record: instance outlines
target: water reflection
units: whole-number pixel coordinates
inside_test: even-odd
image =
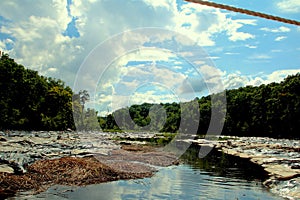
[[[223,176],[232,178],[243,179],[251,181],[256,180],[259,182],[263,181],[267,178],[267,174],[261,166],[256,165],[248,160],[249,159],[244,159],[240,158],[217,151],[219,150],[214,149],[205,157],[201,159],[198,158],[198,154],[200,147],[197,145],[191,145],[189,149],[181,156],[181,160],[188,164],[193,168],[197,169],[201,171],[210,172],[214,176]]]
[[[54,186],[47,191],[35,196],[29,198],[32,199],[75,199],[79,200],[94,199],[149,199],[212,199],[216,200],[231,199],[242,199],[246,200],[261,199],[282,199],[279,197],[275,197],[264,188],[261,184],[262,174],[256,169],[250,164],[244,161],[240,161],[217,152],[212,152],[208,157],[201,159],[197,159],[197,147],[192,147],[187,153],[182,156],[183,164],[160,169],[152,178],[148,178],[136,180],[119,181],[76,188],[61,186]]]

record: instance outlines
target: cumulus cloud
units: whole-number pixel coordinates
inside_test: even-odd
[[[181,10],[175,10],[173,20],[175,24],[174,30],[186,35],[187,35],[197,41],[198,44],[204,46],[215,46],[215,41],[213,40],[213,36],[218,33],[225,32],[229,40],[234,41],[241,41],[254,38],[255,37],[253,34],[239,31],[245,24],[250,25],[256,25],[256,20],[245,20],[247,19],[234,20],[228,17],[228,14],[220,11],[220,10],[209,7],[196,4],[186,4],[181,7]]]
[[[288,13],[299,13],[300,11],[300,1],[298,0],[283,0],[277,3],[276,4],[276,5],[280,11]]]
[[[233,73],[227,75],[227,76],[223,78],[224,86],[226,89],[230,89],[237,88],[244,86],[249,80],[246,76],[240,75],[242,74],[238,71]]]
[[[215,38],[220,35],[230,42],[245,41],[255,38],[254,32],[245,31],[244,26],[257,26],[256,20],[238,19],[237,14],[233,19],[231,14],[225,11],[201,5],[189,3],[178,4],[177,0],[168,0],[154,1],[150,0],[130,1],[124,1],[112,0],[108,1],[84,0],[77,0],[68,5],[66,0],[49,0],[33,2],[29,0],[21,1],[13,0],[1,2],[0,12],[5,21],[1,23],[0,32],[9,36],[0,41],[0,48],[6,50],[10,49],[11,56],[24,65],[38,71],[43,74],[63,79],[68,85],[72,86],[76,75],[81,76],[85,83],[84,88],[94,88],[98,98],[94,102],[103,106],[104,112],[111,107],[112,98],[127,99],[126,91],[133,91],[132,102],[137,102],[139,98],[152,102],[163,102],[168,98],[174,100],[166,94],[156,95],[155,91],[134,91],[144,83],[158,83],[179,96],[190,91],[200,92],[207,86],[215,92],[221,90],[221,80],[225,81],[225,88],[238,87],[247,83],[256,84],[263,83],[268,80],[258,77],[249,77],[236,73],[228,74],[207,64],[201,57],[193,60],[196,67],[203,79],[197,79],[191,74],[197,74],[193,68],[186,69],[181,61],[174,62],[174,53],[149,46],[150,43],[159,47],[170,44],[176,40],[186,48],[179,49],[180,55],[175,55],[190,58],[196,57],[191,46],[215,46],[217,41]],[[157,27],[174,31],[179,33],[186,37],[167,35],[154,35],[150,37],[143,34],[134,34],[127,30],[144,28],[142,27]],[[94,48],[104,43],[109,51],[96,52],[93,62],[86,63],[93,66],[87,74],[80,66]],[[76,18],[74,25],[80,37],[70,37],[65,33],[69,23]],[[286,33],[291,31],[288,27],[281,26],[275,29],[261,28],[262,31],[277,33]],[[271,56],[262,54],[250,56],[250,59],[269,60]],[[284,10],[288,10],[287,1],[295,7],[296,1],[289,0],[277,5]],[[124,53],[125,49],[131,45],[135,47],[145,45],[143,49],[138,48],[133,51]],[[110,40],[115,36],[125,31],[119,43]],[[254,50],[258,46],[248,44],[244,46]],[[163,65],[162,61],[174,65],[169,68]],[[234,55],[236,51],[231,48],[227,55]],[[275,79],[277,75],[273,74],[270,79]],[[219,58],[217,53],[213,58]],[[281,40],[285,38],[277,38]]]
[[[33,5],[31,1],[26,0],[21,3],[17,1],[2,2],[0,10],[1,16],[7,20],[1,27],[1,31],[13,39],[13,47],[9,52],[11,56],[24,65],[38,71],[43,74],[50,72],[48,69],[54,66],[57,67],[63,66],[70,63],[74,58],[72,55],[77,50],[76,43],[68,37],[63,36],[62,33],[66,30],[68,23],[72,20],[68,13],[66,7],[68,2],[59,0],[35,2]]]
[[[268,84],[274,82],[280,83],[282,80],[289,75],[293,75],[299,73],[300,69],[288,69],[286,70],[277,70],[271,73],[272,74],[259,73],[261,74],[255,76],[251,75],[245,75],[238,71],[231,73],[225,76],[223,76],[223,80],[225,88],[228,89],[232,89],[242,87],[249,85],[254,86],[258,86],[262,84]]]
[[[73,1],[69,8],[69,13],[67,7],[67,1],[63,0],[47,0],[33,3],[29,0],[25,0],[21,2],[15,1],[6,1],[1,3],[0,13],[8,22],[1,26],[1,32],[9,35],[14,39],[13,41],[3,40],[0,43],[1,49],[7,50],[8,43],[12,48],[10,54],[19,62],[31,68],[47,74],[47,69],[54,66],[59,68],[58,78],[62,78],[70,84],[74,78],[76,72],[80,65],[91,50],[98,44],[106,40],[111,36],[130,29],[145,27],[158,27],[165,28],[177,31],[191,38],[199,44],[205,46],[211,46],[216,44],[212,37],[217,33],[224,32],[228,35],[228,39],[232,41],[244,40],[254,38],[252,34],[238,31],[245,25],[255,25],[255,20],[233,20],[225,13],[217,9],[190,3],[185,3],[179,8],[176,0],[151,1],[147,0],[139,1],[127,1],[123,3],[119,1],[87,1],[79,0]],[[79,33],[80,37],[71,38],[64,34],[69,24],[76,17],[74,25]],[[190,24],[190,29],[188,30],[182,25],[186,23]],[[112,7],[114,11],[112,14],[111,9]],[[128,39],[135,39],[134,36]]]
[[[267,74],[266,82],[264,83],[279,82],[283,80],[283,79],[289,75],[294,75],[298,73],[300,73],[300,69],[288,69],[284,70],[277,70],[268,75]]]

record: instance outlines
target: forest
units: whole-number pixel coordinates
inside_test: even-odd
[[[219,107],[217,109],[221,114],[226,112],[225,120],[221,119],[219,123],[224,125],[222,135],[251,136],[265,136],[279,138],[299,138],[300,128],[300,73],[286,77],[281,83],[271,83],[266,85],[241,87],[237,89],[226,90],[226,107],[220,103],[211,104],[213,96],[216,100],[221,94],[217,94],[196,98],[192,101],[183,103],[174,103],[156,104],[144,103],[140,105],[135,105],[117,110],[106,116],[97,116],[97,111],[85,107],[85,103],[89,100],[89,95],[86,90],[74,93],[70,87],[65,85],[63,81],[39,75],[37,71],[30,70],[17,63],[6,54],[2,54],[0,60],[0,130],[61,130],[74,129],[80,130],[101,129],[105,131],[122,131],[141,130],[175,133],[179,131],[195,131],[200,135],[205,135],[208,130],[213,106]],[[198,108],[200,115],[194,112]],[[179,124],[185,124],[184,129]],[[151,115],[151,111],[156,115]]]
[[[96,114],[94,110],[84,109],[84,102],[90,98],[86,91],[81,91],[77,94],[73,93],[72,89],[61,80],[57,80],[49,77],[40,76],[37,71],[27,69],[23,66],[18,64],[6,54],[2,54],[0,60],[0,126],[0,130],[60,130],[75,129],[74,119],[80,121],[81,117],[75,116],[73,117],[73,108],[81,115],[94,115],[96,118]],[[78,127],[82,129],[85,127],[78,121]]]
[[[242,87],[237,89],[226,90],[226,115],[222,135],[245,136],[255,136],[281,138],[300,138],[300,72],[298,74],[286,77],[281,83],[272,83],[255,87],[251,86]],[[156,126],[161,127],[160,132],[170,132],[172,133],[185,130],[180,130],[180,124],[185,123],[185,128],[191,130],[195,127],[188,127],[193,126],[197,123],[197,135],[203,135],[207,134],[208,129],[210,122],[212,110],[211,96],[207,96],[194,99],[198,104],[193,103],[193,101],[185,103],[172,103],[160,104],[166,112],[166,121],[157,120]],[[100,126],[104,130],[141,130],[151,122],[151,117],[149,113],[150,108],[158,104],[153,104],[145,103],[140,105],[133,105],[128,108],[120,109],[105,117],[99,117]],[[192,106],[199,105],[200,116],[194,115]],[[158,127],[147,127],[148,130],[153,130]],[[215,98],[223,94],[213,94]],[[221,106],[218,102],[212,106]],[[225,108],[220,107],[218,110],[222,111]],[[128,112],[132,120],[126,115]],[[186,109],[191,111],[188,115]],[[160,118],[158,114],[156,118]],[[118,125],[122,125],[121,129]],[[184,116],[181,115],[184,111]]]

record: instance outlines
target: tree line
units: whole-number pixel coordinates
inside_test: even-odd
[[[84,123],[92,117],[86,117],[84,122],[79,120],[83,115],[96,117],[97,113],[93,110],[84,108],[85,100],[88,100],[89,96],[86,91],[81,91],[77,94],[73,93],[72,89],[61,80],[54,79],[50,77],[46,77],[39,75],[37,71],[27,69],[23,66],[17,63],[6,54],[2,54],[0,60],[0,130],[65,130],[70,129],[75,130],[75,126],[74,119],[78,121],[77,125],[79,129],[88,128],[81,123]],[[77,115],[73,119],[73,105]],[[98,121],[96,126],[99,126]]]
[[[246,136],[259,136],[279,138],[300,138],[300,73],[286,77],[281,83],[271,83],[266,85],[241,87],[237,89],[226,90],[226,108],[222,107],[222,102],[218,103],[218,100],[212,105],[212,95],[199,98],[187,103],[178,103],[154,104],[145,103],[140,105],[133,105],[128,108],[120,109],[104,117],[99,117],[100,126],[104,130],[112,130],[116,131],[121,130],[143,130],[143,127],[147,127],[147,130],[153,130],[158,127],[149,127],[151,123],[151,117],[148,113],[152,106],[158,105],[164,109],[166,117],[164,121],[158,120],[165,118],[156,113],[157,122],[155,124],[159,127],[161,127],[160,132],[170,132],[187,131],[185,130],[180,130],[182,122],[185,129],[192,130],[197,122],[197,135],[206,135],[209,126],[212,114],[212,106],[220,107],[215,110],[226,113],[225,122],[220,119],[216,123],[225,123],[221,134],[225,135]],[[201,110],[199,116],[195,114],[195,109]],[[218,99],[218,95],[224,95],[223,94],[213,94],[214,99]],[[200,108],[194,108],[196,104]],[[196,100],[198,104],[193,103]]]

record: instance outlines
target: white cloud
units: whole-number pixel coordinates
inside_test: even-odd
[[[5,51],[3,52],[9,53],[9,48],[10,50],[9,46],[14,46],[14,41],[8,38],[6,39],[0,40],[0,50]]]
[[[268,55],[264,54],[255,54],[251,56],[250,55],[249,59],[254,60],[260,60],[271,59],[272,57]]]
[[[155,91],[148,91],[146,92],[135,92],[130,98],[130,104],[141,104],[146,102],[149,103],[163,103],[178,102],[180,101],[177,95],[172,95],[172,93],[166,94],[155,94]]]
[[[244,84],[247,85],[258,86],[262,84],[265,84],[266,82],[263,78],[259,77],[254,77],[256,78],[250,78],[250,80],[248,80],[248,82]]]
[[[55,68],[51,67],[53,68],[49,68],[48,71],[51,72],[55,72],[59,69]]]
[[[241,53],[231,52],[226,52],[225,55],[239,55]]]
[[[256,49],[258,47],[254,45],[247,45],[249,44],[245,45],[245,47],[252,49]]]
[[[274,53],[279,53],[283,51],[278,49],[274,49],[270,51]]]
[[[171,6],[176,6],[175,2],[171,0],[162,0],[156,1],[158,0],[154,1],[156,0],[152,1],[154,0],[143,0],[144,2],[150,6],[151,6],[157,9],[158,8],[167,8],[165,9],[170,10],[174,8]]]
[[[120,65],[125,65],[130,61],[167,61],[172,57],[176,57],[169,51],[158,48],[154,48],[150,47],[148,48],[138,49],[133,52],[130,52],[126,55],[121,57],[120,61],[119,62]]]
[[[228,23],[227,23],[226,27],[228,27],[227,29],[227,33],[229,36],[229,40],[234,41],[239,41],[239,40],[243,41],[248,39],[252,39],[256,37],[255,36],[249,33],[242,32],[238,32],[238,29],[242,28],[244,24],[251,25],[256,25],[256,20],[228,20],[227,18]]]
[[[222,76],[226,73],[217,68],[209,65],[204,65],[199,67],[199,71],[204,81],[211,93],[215,93],[220,92],[224,90],[224,87],[222,81]]]
[[[199,60],[194,62],[197,66],[205,64],[206,63],[202,60]]]
[[[67,3],[66,1],[59,0],[35,2],[33,5],[30,1],[25,0],[18,4],[16,1],[3,2],[1,3],[0,12],[3,17],[8,20],[1,28],[1,32],[7,34],[14,39],[13,49],[9,53],[17,62],[21,63],[25,66],[39,71],[41,73],[47,73],[49,68],[53,66],[57,67],[64,66],[64,64],[68,63],[73,59],[72,54],[75,50],[73,42],[69,37],[65,37],[61,34],[66,30],[68,24],[71,20],[71,18],[68,14],[66,7]]]
[[[287,38],[286,36],[278,36],[280,37],[276,37],[275,40],[276,41],[281,41]]]
[[[216,56],[210,56],[209,58],[213,60],[216,60],[221,58],[217,56]]]
[[[265,83],[278,82],[282,81],[283,79],[289,75],[294,75],[298,73],[300,73],[300,69],[287,69],[283,70],[279,70],[275,71],[268,75],[267,76]]]
[[[147,102],[152,103],[169,102],[175,98],[173,97],[179,98],[178,88],[183,83],[187,76],[182,73],[170,70],[174,67],[161,66],[154,62],[151,64],[141,64],[129,66],[121,66],[117,64],[118,68],[114,68],[114,64],[102,76],[96,92],[98,94],[96,98],[101,100],[101,105],[102,109],[107,110],[107,108],[112,111],[125,106],[129,106],[134,103],[140,103]],[[162,93],[160,91],[168,91],[169,95]],[[149,58],[142,56],[144,60]],[[143,88],[148,91],[141,90]],[[105,94],[106,98],[103,98]],[[157,92],[159,88],[159,92]]]
[[[255,38],[255,34],[247,31],[244,26],[256,26],[256,20],[238,19],[239,14],[232,19],[230,13],[213,8],[190,3],[185,4],[178,11],[176,0],[159,0],[122,1],[112,0],[108,1],[84,0],[74,0],[70,7],[71,17],[66,10],[67,0],[50,0],[33,2],[29,0],[19,1],[10,0],[1,2],[0,13],[8,21],[3,24],[0,31],[11,36],[13,40],[8,39],[0,41],[0,48],[4,50],[7,44],[12,44],[11,56],[24,65],[45,74],[49,74],[62,79],[72,86],[76,74],[80,66],[88,54],[99,44],[108,40],[113,36],[127,30],[145,27],[157,27],[179,32],[192,40],[184,41],[185,37],[181,38],[181,42],[187,43],[183,45],[197,44],[203,46],[213,46],[217,44],[215,38],[221,34],[231,42],[243,41]],[[102,66],[100,61],[96,59],[92,64],[96,66],[92,69],[92,73],[85,76],[86,86],[92,89],[96,82],[93,75],[100,71],[106,70],[102,77],[96,77],[100,79],[98,91],[102,105],[109,106],[112,99],[112,93],[123,97],[117,92],[114,84],[119,83],[130,90],[138,87],[144,82],[157,82],[178,94],[180,85],[186,81],[193,69],[180,73],[182,68],[181,63],[177,62],[170,69],[155,65],[155,61],[169,61],[174,57],[173,53],[154,48],[138,49],[125,55],[119,55],[127,47],[111,42],[112,55],[121,57],[109,66]],[[218,85],[220,77],[224,77],[225,72],[207,65],[200,57],[198,62],[194,62],[205,79],[207,84],[214,86]],[[227,86],[236,87],[246,82],[256,84],[263,81],[258,77],[252,79],[243,77],[237,73],[228,75]],[[70,38],[62,34],[66,29],[73,16],[77,18],[76,27],[81,35],[77,38]],[[141,44],[147,40],[142,34],[124,34],[123,41],[128,41],[135,44]],[[135,96],[147,100],[163,101],[163,99],[150,92],[143,94],[139,92]],[[159,45],[174,38],[165,35],[152,37],[150,41]],[[144,66],[132,66],[124,67],[129,61],[153,61],[154,65]],[[262,28],[262,30],[277,33],[290,32],[289,28],[282,26],[276,29]],[[253,55],[250,59],[270,59],[270,55]],[[192,51],[181,51],[183,57],[194,56]],[[106,52],[100,52],[98,56],[102,58],[111,57]],[[244,47],[254,49],[258,46],[249,44]],[[125,81],[125,77],[132,78]],[[175,68],[177,71],[170,70]]]
[[[166,75],[164,78],[171,81],[173,84],[180,83],[177,87],[173,87],[170,85],[164,85],[167,83],[163,81],[156,85],[159,89],[154,90],[140,91],[141,88],[145,87],[142,81],[136,79],[127,83],[121,80],[121,83],[133,88],[128,89],[129,93],[124,95],[115,91],[111,93],[103,94],[98,95],[99,103],[102,107],[101,114],[107,114],[107,109],[111,112],[117,109],[129,106],[133,104],[140,104],[145,102],[152,103],[157,103],[178,102],[195,98],[195,95],[200,94],[206,95],[210,93],[219,92],[215,88],[222,92],[224,88],[228,89],[232,89],[247,86],[247,85],[258,86],[262,84],[267,84],[273,82],[281,82],[286,76],[298,73],[300,69],[280,70],[275,71],[270,74],[261,73],[254,75],[245,75],[238,71],[231,73],[227,73],[211,66],[205,65],[200,68],[203,79],[195,78],[191,78],[186,76],[182,76],[178,79],[181,76],[174,77],[171,72],[167,72],[170,74],[162,73]],[[107,87],[112,87],[112,85],[107,82],[105,91],[108,91]],[[154,78],[155,81],[163,77],[161,76]],[[140,77],[140,74],[136,73],[136,77]],[[174,82],[176,79],[181,80],[174,83]],[[148,85],[151,82],[145,81]],[[167,91],[162,94],[161,91]],[[173,80],[169,78],[173,76]]]
[[[225,76],[227,77],[223,77],[224,88],[225,87],[227,89],[239,88],[240,87],[245,86],[245,84],[249,82],[249,80],[246,76],[242,76],[239,72],[234,72],[236,73],[232,73]]]
[[[55,67],[59,67],[61,72],[56,75],[61,78],[71,85],[77,71],[80,65],[91,50],[97,45],[113,35],[129,29],[144,27],[158,27],[165,28],[176,31],[185,35],[201,45],[206,46],[210,46],[215,45],[214,35],[225,32],[229,40],[233,41],[244,40],[255,37],[249,33],[240,32],[239,29],[246,25],[255,25],[255,20],[233,20],[225,13],[217,9],[190,3],[184,4],[180,10],[177,9],[177,4],[176,0],[151,1],[150,0],[138,1],[128,1],[124,2],[116,1],[86,1],[80,0],[72,1],[70,8],[71,17],[66,8],[67,4],[67,0],[47,0],[32,3],[30,0],[25,0],[21,2],[11,0],[2,2],[0,9],[1,16],[9,21],[1,27],[1,32],[10,35],[14,38],[13,48],[10,53],[17,61],[32,69],[37,70],[43,73],[48,73],[48,68]],[[70,38],[62,34],[66,29],[73,16],[76,17],[76,27],[80,35],[80,38]],[[189,23],[191,27],[187,30],[181,26],[185,23]],[[4,50],[6,41],[0,41],[0,47]],[[142,39],[132,36],[126,39],[137,40]],[[117,54],[118,49],[124,47],[116,46],[113,48]],[[162,54],[156,54],[156,56],[162,56]],[[114,13],[110,12],[113,7]]]
[[[270,74],[259,73],[261,74],[255,76],[249,75],[244,75],[237,71],[238,72],[231,73],[225,76],[223,76],[223,81],[226,89],[233,89],[235,88],[247,86],[247,85],[258,86],[262,84],[268,84],[274,82],[280,83],[278,82],[280,82],[289,75],[294,75],[300,72],[300,69],[289,69],[285,70],[279,70],[275,71]]]
[[[204,77],[209,79],[211,77],[217,76],[221,76],[225,73],[223,72],[219,69],[212,66],[206,65],[202,65],[204,66],[200,66],[199,69],[200,72]]]
[[[300,1],[298,0],[283,0],[281,1],[276,4],[280,11],[288,13],[299,13],[300,11]]]
[[[182,66],[173,66],[174,70],[175,69],[181,70],[182,68]]]
[[[175,30],[194,39],[199,45],[206,46],[214,46],[216,42],[212,39],[214,35],[218,33],[225,32],[229,40],[234,41],[243,41],[249,39],[255,38],[255,36],[249,33],[238,31],[245,25],[256,25],[256,20],[248,20],[244,19],[234,20],[228,17],[226,13],[222,12],[218,9],[213,8],[196,4],[191,4],[189,3],[182,6],[182,11],[175,11],[173,20],[175,24]],[[186,24],[190,25],[188,27],[182,26]]]
[[[287,27],[281,26],[280,27],[272,29],[273,28],[271,28],[266,27],[259,29],[263,31],[277,33],[290,32],[291,29]]]

